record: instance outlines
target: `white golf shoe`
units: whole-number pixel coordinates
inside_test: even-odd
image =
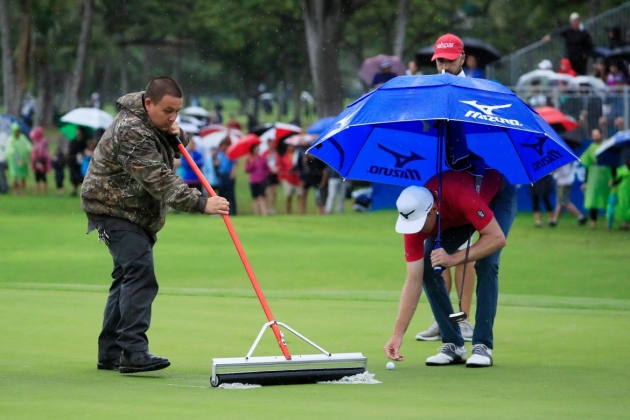
[[[466,365],[468,367],[488,367],[492,366],[493,362],[492,354],[492,350],[483,344],[477,344],[472,346],[472,353],[471,357],[467,360]]]
[[[416,335],[416,340],[423,341],[436,341],[441,339],[440,328],[435,320],[426,330],[421,332]]]
[[[462,364],[466,362],[466,348],[463,346],[459,347],[452,343],[446,343],[438,349],[441,351],[436,355],[426,359],[426,365],[431,366],[443,366],[457,364]]]
[[[471,325],[468,321],[460,321],[459,324],[461,334],[464,340],[469,342],[472,341],[473,333],[473,329]]]

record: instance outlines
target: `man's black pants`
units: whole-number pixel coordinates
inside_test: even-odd
[[[148,340],[146,333],[150,325],[152,303],[158,293],[158,286],[154,271],[153,248],[154,240],[149,237],[138,232],[122,230],[107,230],[109,251],[113,258],[114,266],[112,274],[113,282],[109,291],[109,296],[105,307],[103,325],[98,341],[98,357],[101,362],[119,358],[122,351],[131,352],[148,351]]]

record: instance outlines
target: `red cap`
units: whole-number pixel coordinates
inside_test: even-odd
[[[463,42],[460,38],[454,35],[449,33],[442,36],[438,38],[435,44],[434,49],[434,53],[432,57],[431,62],[438,58],[443,58],[449,60],[454,60],[460,56],[464,51],[464,47]]]

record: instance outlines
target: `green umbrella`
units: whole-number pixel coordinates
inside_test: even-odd
[[[65,123],[60,128],[60,132],[67,138],[71,141],[76,140],[77,136],[77,128],[81,126],[88,136],[92,135],[93,131],[90,127],[82,126],[70,123]]]
[[[60,127],[60,129],[61,133],[67,138],[71,141],[75,140],[77,136],[77,126],[74,124],[65,124]]]

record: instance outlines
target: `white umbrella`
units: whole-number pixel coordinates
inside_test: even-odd
[[[198,127],[202,127],[206,125],[206,123],[197,118],[189,116],[183,115],[178,115],[176,119],[177,123],[185,123],[192,124]]]
[[[597,91],[607,91],[607,87],[606,83],[602,80],[596,77],[587,75],[581,75],[575,77],[575,81],[578,85],[583,86],[587,86]]]
[[[217,147],[224,139],[228,138],[233,144],[245,135],[240,130],[231,128],[221,125],[212,125],[201,129],[199,143],[207,147]]]
[[[185,108],[180,112],[185,115],[196,116],[204,117],[205,118],[209,118],[211,114],[208,111],[201,107],[197,106],[193,106]]]
[[[317,140],[318,136],[313,134],[300,133],[302,134],[296,134],[289,137],[283,141],[288,145],[292,145],[297,147],[304,146],[309,146]]]
[[[566,82],[571,87],[577,87],[578,84],[573,76],[559,73],[549,70],[542,70],[538,69],[524,74],[518,79],[516,86],[517,88],[531,85],[535,81],[539,81],[541,86],[554,86],[561,82]]]
[[[185,122],[179,122],[178,124],[180,129],[185,132],[189,134],[198,134],[200,131],[198,126],[197,125]]]
[[[61,122],[69,123],[87,127],[94,129],[107,129],[109,125],[114,121],[113,117],[106,112],[96,108],[78,108],[69,112],[60,118]]]
[[[276,142],[292,134],[302,133],[303,131],[301,127],[291,124],[286,123],[276,122],[266,131],[259,135],[262,142],[260,146],[260,153],[264,153],[268,148],[268,140],[276,140]]]

